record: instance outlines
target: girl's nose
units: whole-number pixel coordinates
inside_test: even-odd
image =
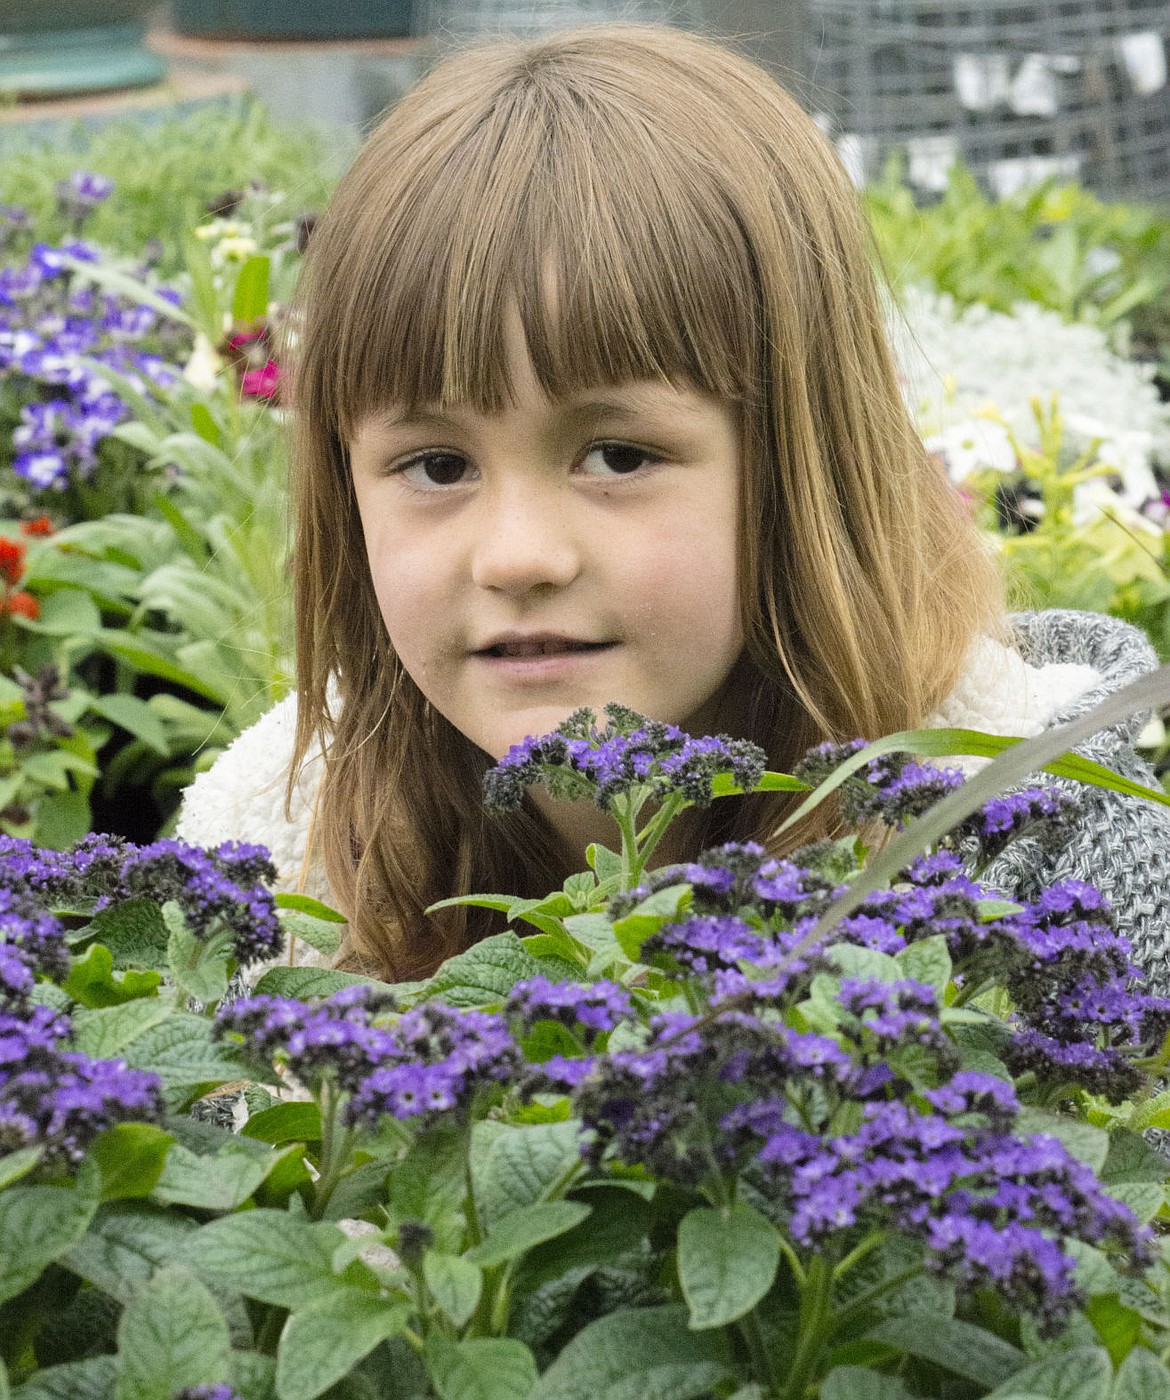
[[[484,500],[485,509],[478,519],[472,557],[472,581],[480,588],[510,594],[521,594],[539,587],[566,587],[581,569],[581,555],[571,509],[556,491],[542,492],[529,487],[525,490],[501,492],[495,499]]]

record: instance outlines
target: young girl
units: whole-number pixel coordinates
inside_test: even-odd
[[[860,206],[828,143],[790,97],[756,66],[711,42],[664,27],[618,25],[484,47],[441,63],[375,131],[314,234],[297,325],[295,491],[299,692],[248,730],[188,792],[178,830],[189,841],[255,840],[271,847],[285,883],[329,900],[350,918],[345,964],[389,979],[418,977],[495,926],[483,910],[423,914],[434,900],[478,889],[541,895],[582,865],[586,842],[609,834],[599,813],[538,797],[512,818],[488,817],[480,806],[482,773],[516,741],[550,729],[576,707],[616,701],[697,734],[723,732],[756,740],[785,771],[814,743],[944,723],[1026,736],[1070,717],[1155,663],[1147,643],[1124,623],[1072,612],[1006,618],[999,579],[951,485],[915,436],[886,346]],[[1082,822],[1057,855],[1000,864],[997,883],[1012,895],[1070,873],[1100,883],[1147,964],[1157,968],[1169,930],[1170,821],[1164,808],[1085,789]],[[779,853],[830,830],[824,808],[781,843],[772,836],[792,799],[756,796],[694,813],[662,860],[683,858],[719,841],[755,838]],[[1138,722],[1101,735],[1085,752],[1149,782],[1131,747]]]

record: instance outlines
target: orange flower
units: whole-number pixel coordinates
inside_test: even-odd
[[[19,526],[20,531],[27,536],[47,536],[54,533],[54,527],[51,517],[47,515],[42,515],[32,519],[22,521]]]
[[[0,537],[0,576],[9,586],[18,583],[23,573],[26,546],[22,541]]]
[[[39,616],[40,609],[38,600],[30,593],[23,591],[19,591],[6,597],[3,601],[3,610],[8,613],[22,616],[31,621],[35,621]]]

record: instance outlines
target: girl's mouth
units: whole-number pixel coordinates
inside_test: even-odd
[[[613,643],[580,641],[565,637],[539,636],[504,640],[479,650],[476,655],[492,659],[529,659],[595,652],[608,648]]]

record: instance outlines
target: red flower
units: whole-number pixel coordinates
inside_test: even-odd
[[[42,515],[32,519],[22,521],[19,526],[20,531],[27,536],[48,536],[54,533],[54,527],[51,517],[47,515]]]
[[[31,594],[25,591],[21,591],[8,595],[3,601],[3,610],[9,614],[21,615],[31,621],[35,621],[39,616],[40,609],[38,600]]]
[[[270,359],[262,369],[248,370],[243,374],[241,384],[242,393],[246,396],[270,400],[275,398],[279,389],[280,369],[276,362]]]
[[[19,581],[23,573],[26,547],[22,541],[0,537],[0,577],[9,585],[14,585]]]

